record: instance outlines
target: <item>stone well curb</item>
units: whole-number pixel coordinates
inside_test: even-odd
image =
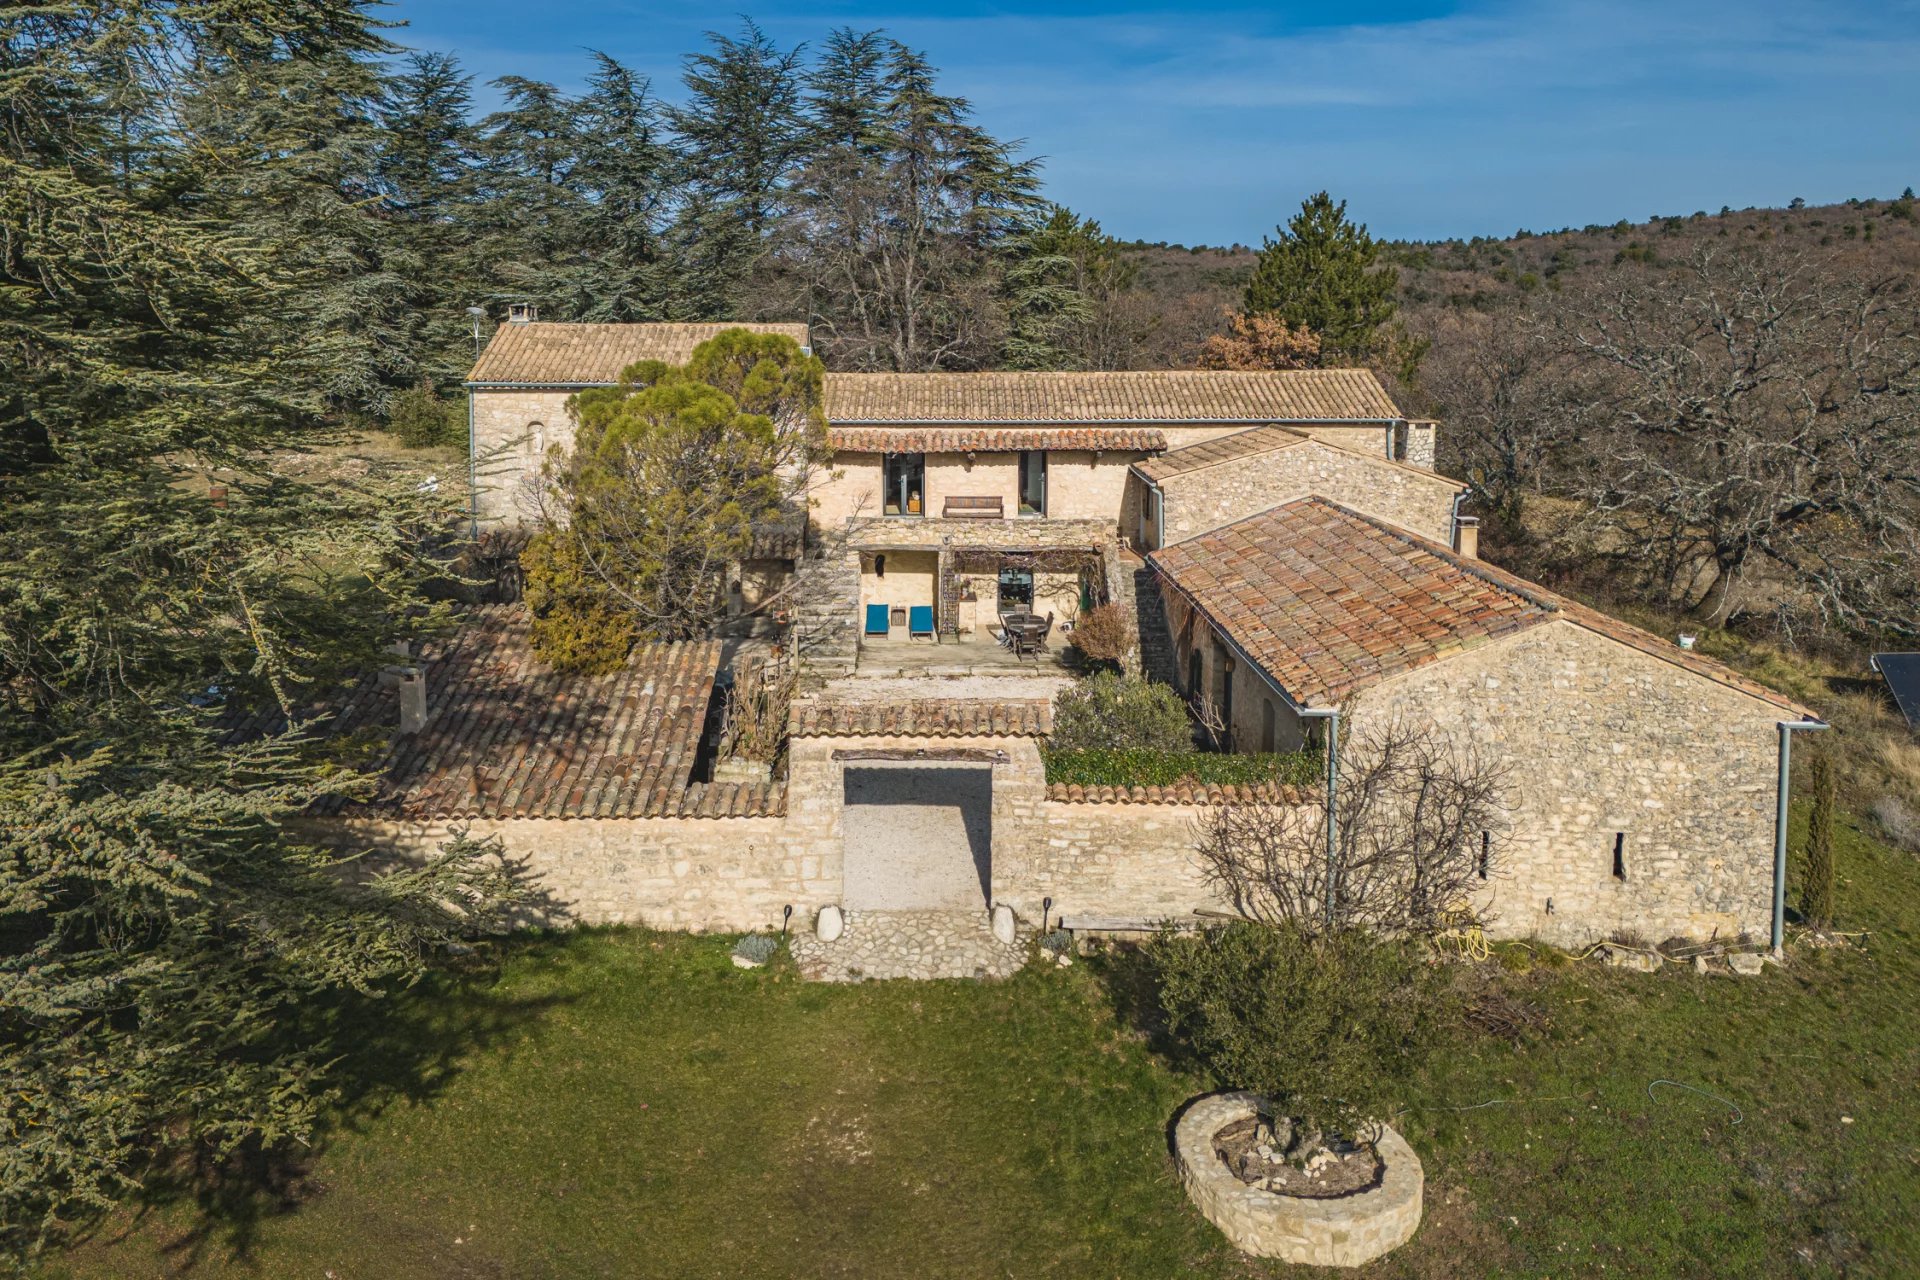
[[[1214,1153],[1213,1138],[1222,1128],[1257,1114],[1256,1094],[1232,1092],[1200,1098],[1184,1111],[1174,1128],[1176,1162],[1189,1195],[1201,1212],[1242,1252],[1299,1264],[1356,1267],[1386,1254],[1410,1239],[1419,1225],[1423,1204],[1423,1167],[1410,1145],[1394,1129],[1383,1127],[1375,1148],[1385,1168],[1380,1185],[1370,1190],[1327,1200],[1280,1195],[1242,1182]]]

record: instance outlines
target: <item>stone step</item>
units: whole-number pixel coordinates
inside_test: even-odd
[[[1142,671],[1146,678],[1155,682],[1173,684],[1175,673],[1174,647],[1158,582],[1152,569],[1144,566],[1133,572],[1136,625],[1141,652]]]

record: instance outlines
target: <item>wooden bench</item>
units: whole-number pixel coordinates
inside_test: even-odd
[[[1003,519],[1004,515],[1002,499],[998,496],[949,496],[944,499],[943,517],[948,518],[981,519]]]

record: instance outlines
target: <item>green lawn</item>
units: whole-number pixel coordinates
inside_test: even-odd
[[[740,972],[727,961],[727,940],[609,931],[515,942],[486,967],[391,1002],[367,1018],[341,1120],[304,1166],[262,1174],[251,1193],[165,1197],[144,1215],[117,1218],[50,1269],[53,1276],[480,1277],[561,1276],[1241,1276],[1289,1272],[1240,1259],[1186,1204],[1166,1158],[1165,1128],[1174,1109],[1197,1090],[1119,1017],[1095,963],[1004,982],[808,986],[779,971]],[[1399,1124],[1426,1160],[1428,1211],[1420,1236],[1374,1271],[1382,1276],[1575,1275],[1910,1275],[1920,1271],[1920,1099],[1915,1098],[1920,868],[1851,829],[1842,832],[1842,902],[1847,927],[1873,931],[1863,950],[1806,955],[1760,979],[1614,973],[1589,963],[1515,974],[1508,984],[1549,1011],[1551,1030],[1521,1047],[1463,1034]],[[1678,1089],[1646,1090],[1657,1077],[1706,1088],[1740,1109]]]

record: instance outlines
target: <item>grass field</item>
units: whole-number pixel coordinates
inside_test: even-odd
[[[356,1014],[363,1047],[348,1066],[349,1095],[334,1129],[303,1164],[162,1195],[144,1214],[119,1216],[49,1268],[52,1276],[483,1277],[536,1276],[1244,1276],[1287,1271],[1241,1259],[1186,1204],[1165,1152],[1169,1116],[1206,1082],[1182,1074],[1119,1014],[1097,961],[1004,982],[807,986],[781,970],[734,970],[725,939],[606,931],[515,941],[469,972]],[[1910,1275],[1920,1269],[1920,1059],[1919,868],[1850,826],[1841,832],[1843,927],[1869,932],[1857,949],[1803,952],[1763,977],[1623,974],[1591,964],[1537,964],[1502,981],[1549,1012],[1551,1027],[1519,1046],[1463,1032],[1398,1120],[1428,1166],[1428,1217],[1415,1241],[1372,1271],[1382,1276],[1651,1276]]]

